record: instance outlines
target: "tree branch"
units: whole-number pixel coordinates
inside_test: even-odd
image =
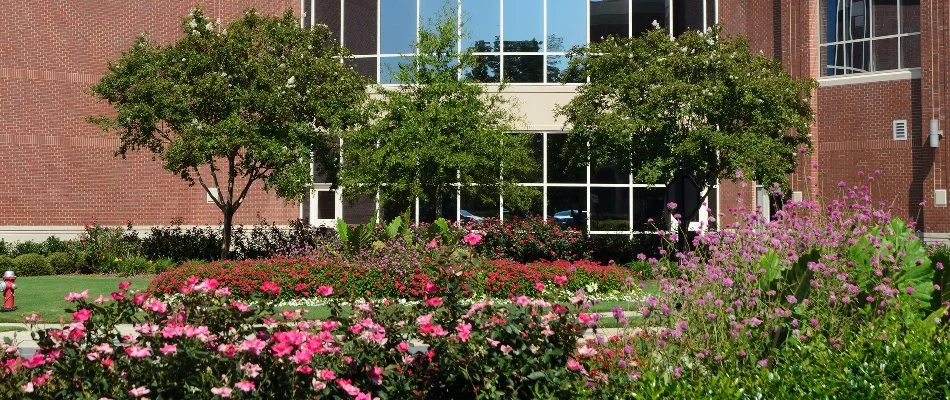
[[[242,203],[250,188],[254,181],[258,179],[261,175],[256,172],[257,171],[252,171],[248,176],[248,180],[245,185],[239,196],[234,204],[234,210],[236,210]]]
[[[211,197],[213,201],[219,209],[224,210],[224,206],[222,202],[218,198],[215,194],[211,193],[209,188],[205,182],[199,170],[196,166],[192,166],[192,168],[198,178],[200,185],[204,188],[207,195]],[[218,190],[220,194],[220,189],[218,189]]]

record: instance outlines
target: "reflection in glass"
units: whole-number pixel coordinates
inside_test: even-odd
[[[377,59],[373,57],[371,58],[352,58],[347,60],[347,64],[353,68],[354,70],[372,81],[376,80]]]
[[[715,0],[706,0],[706,28],[714,26],[717,22],[716,10],[715,5]]]
[[[872,32],[875,37],[894,35],[898,33],[897,0],[875,0],[873,5],[870,9],[873,14],[871,18],[871,23],[873,26]]]
[[[341,1],[336,0],[322,2],[313,10],[314,14],[314,20],[315,24],[323,24],[327,26],[331,34],[331,37],[338,41],[340,38],[340,7]]]
[[[629,183],[629,174],[621,172],[613,165],[592,165],[591,170],[591,182],[594,183],[619,184]]]
[[[898,38],[875,40],[872,47],[873,51],[874,67],[875,71],[889,70],[899,68]]]
[[[590,0],[590,38],[591,42],[599,42],[605,37],[612,35],[622,37],[628,37],[629,19],[629,0]]]
[[[591,209],[591,231],[625,231],[629,230],[629,224],[630,188],[626,187],[622,188],[616,188],[592,187],[590,199]]]
[[[695,31],[703,29],[704,22],[703,9],[703,0],[673,0],[674,24],[674,28],[673,32],[676,37],[687,31],[691,30]]]
[[[543,56],[504,56],[504,77],[506,81],[514,83],[539,83],[543,82],[543,73],[544,67],[543,60]]]
[[[462,194],[460,213],[463,220],[477,221],[486,218],[499,218],[499,209],[497,199],[493,199],[487,200],[479,196],[473,196]]]
[[[565,148],[567,145],[567,134],[547,134],[548,147],[547,149],[548,165],[547,169],[548,177],[548,182],[557,183],[586,183],[586,168],[582,167],[569,168],[567,154],[572,150]]]
[[[531,156],[538,167],[525,176],[513,176],[518,182],[525,183],[543,183],[541,166],[543,163],[543,134],[531,132],[518,132],[511,135],[517,135],[519,139],[524,139],[524,143],[526,143]]]
[[[564,56],[556,56],[552,55],[547,57],[547,82],[554,83],[560,83],[567,73],[569,61],[568,57]],[[567,83],[582,83],[585,81],[582,75],[575,73],[568,77],[567,78]]]
[[[400,68],[400,64],[410,67],[411,57],[382,57],[380,60],[380,67],[379,71],[380,75],[379,83],[384,84],[395,84],[400,83],[396,76],[399,72]]]
[[[901,0],[900,3],[901,33],[915,33],[920,32],[920,0]]]
[[[913,35],[911,36],[905,36],[900,38],[901,48],[901,63],[900,68],[919,68],[921,62],[920,35]]]
[[[404,213],[408,211],[410,215],[410,220],[415,221],[415,201],[408,199],[392,199],[385,202],[381,205],[379,220],[383,220],[388,221],[400,216]]]
[[[328,191],[322,190],[317,192],[317,212],[316,219],[335,219],[335,200],[336,196],[334,191]]]
[[[455,0],[420,0],[420,22],[423,27],[429,26],[433,23],[441,21],[444,18],[449,17],[454,19],[457,18],[458,8],[457,10],[458,2]]]
[[[386,0],[380,2],[380,54],[394,54],[411,53],[416,39],[417,27],[416,0]]]
[[[576,46],[581,46],[587,43],[586,31],[587,19],[587,5],[585,0],[547,0],[547,52],[565,52]]]
[[[376,54],[377,50],[377,0],[347,0],[345,6],[344,12],[345,12],[343,43],[355,55],[365,55]],[[375,72],[373,76],[375,80]]]
[[[543,0],[519,0],[504,2],[504,52],[538,52],[542,50],[541,46],[529,44],[540,44],[544,37],[543,24]]]
[[[633,230],[640,231],[644,231],[658,229],[665,229],[668,223],[664,217],[665,212],[664,205],[666,187],[658,187],[656,188],[633,188]]]
[[[474,64],[471,68],[467,68],[463,75],[468,79],[470,79],[484,83],[496,83],[500,81],[500,56],[474,56]]]
[[[500,24],[501,12],[499,0],[464,0],[462,3],[462,13],[463,29],[467,34],[463,39],[462,47],[465,48],[473,47],[477,42],[493,43],[500,38]]]
[[[456,199],[456,195],[453,193],[443,198],[438,204],[433,201],[426,201],[420,200],[420,206],[419,210],[420,218],[420,222],[430,223],[439,218],[443,218],[450,221],[454,221],[456,218],[456,208],[457,204]]]
[[[633,0],[632,9],[632,31],[634,36],[639,36],[648,31],[654,29],[654,23],[663,28],[668,29],[669,22],[667,4],[667,0]],[[698,13],[702,13],[701,5]]]
[[[530,197],[530,204],[522,206],[517,206],[506,203],[504,211],[505,215],[505,218],[515,217],[524,218],[539,218],[543,216],[543,202],[544,200],[542,188],[538,187],[525,188],[533,191],[534,195]]]
[[[586,229],[586,206],[587,202],[586,193],[586,188],[582,187],[548,187],[547,206],[548,216],[561,226],[566,226],[574,227],[578,229]]]

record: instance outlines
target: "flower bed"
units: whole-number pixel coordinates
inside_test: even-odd
[[[278,298],[282,300],[314,296],[319,285],[333,285],[336,289],[336,296],[347,298],[362,297],[418,299],[424,296],[422,289],[427,285],[444,286],[438,279],[440,270],[430,258],[412,266],[388,267],[377,262],[370,264],[339,258],[313,259],[272,258],[265,260],[254,260],[201,263],[189,263],[168,270],[157,277],[150,286],[149,291],[155,294],[173,295],[190,276],[213,279],[230,288],[236,296],[250,298],[260,293],[260,286],[267,281],[275,283],[279,289]],[[633,289],[630,285],[632,273],[622,267],[614,265],[605,266],[585,261],[577,262],[562,261],[529,263],[525,264],[504,260],[474,261],[469,267],[459,272],[465,276],[472,295],[503,299],[513,295],[537,296],[554,287],[557,280],[563,279],[568,282],[564,289],[571,292],[583,289],[589,294],[604,294]]]

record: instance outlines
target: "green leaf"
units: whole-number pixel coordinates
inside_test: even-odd
[[[771,286],[772,282],[779,278],[782,272],[782,268],[779,263],[780,260],[778,254],[773,250],[769,250],[759,259],[759,264],[760,270],[765,270],[765,274],[759,281],[760,288],[764,290]]]

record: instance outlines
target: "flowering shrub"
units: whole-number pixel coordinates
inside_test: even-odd
[[[566,305],[514,295],[510,304],[500,305],[487,301],[463,304],[469,261],[447,251],[436,258],[444,287],[422,285],[424,302],[413,306],[398,306],[382,298],[361,305],[348,314],[336,303],[327,320],[308,320],[302,311],[275,312],[263,303],[246,301],[215,279],[188,278],[179,289],[181,294],[177,302],[168,302],[122,284],[116,292],[90,300],[86,292],[69,294],[66,300],[74,302],[72,320],[66,327],[36,332],[39,349],[32,357],[20,358],[16,348],[5,346],[0,359],[0,389],[7,397],[148,398],[331,398],[354,399],[395,398],[584,398],[588,380],[574,368],[577,359],[597,351],[586,346],[578,349],[576,343],[592,318],[583,312],[586,304],[582,293]],[[281,291],[276,283],[267,281],[262,286],[260,299],[270,300]],[[122,322],[134,324],[135,335],[120,335],[115,326]],[[333,295],[337,288],[324,285],[315,289],[323,296]]]
[[[489,257],[496,258],[508,259],[520,262],[529,262],[541,260],[581,260],[588,259],[590,255],[585,237],[582,232],[570,227],[562,227],[553,221],[539,218],[524,218],[512,217],[501,221],[497,219],[487,219],[472,226],[484,234],[484,242],[479,248],[479,253]]]
[[[313,296],[316,288],[322,285],[334,285],[337,297],[350,298],[367,296],[418,299],[426,294],[420,289],[426,285],[445,286],[439,281],[440,269],[431,255],[412,259],[418,263],[413,264],[398,258],[391,263],[389,257],[371,262],[365,259],[347,260],[343,258],[303,259],[275,258],[270,259],[203,263],[189,263],[165,271],[152,282],[149,289],[154,294],[175,294],[186,280],[193,276],[213,279],[230,288],[235,295],[247,299],[259,294],[263,282],[272,282],[280,288],[279,299],[287,299]],[[481,297],[506,298],[513,294],[536,296],[555,286],[558,278],[570,278],[565,290],[574,291],[583,289],[588,293],[608,293],[628,288],[629,271],[615,265],[605,266],[583,261],[574,263],[566,261],[540,262],[525,264],[504,260],[493,261],[473,260],[470,268],[462,272],[472,293]]]

